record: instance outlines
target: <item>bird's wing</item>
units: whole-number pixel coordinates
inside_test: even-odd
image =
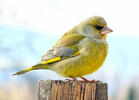
[[[80,41],[85,38],[83,35],[79,34],[67,34],[65,35],[61,38],[59,40],[51,50],[47,51],[45,55],[43,57],[42,55],[41,62],[43,64],[47,64],[59,61],[67,58],[76,56],[80,54],[80,49],[79,51],[78,45],[79,41]]]

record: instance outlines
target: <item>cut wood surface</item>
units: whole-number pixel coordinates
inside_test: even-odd
[[[106,83],[98,82],[93,82],[95,83],[89,82],[85,82],[71,81],[67,81],[51,80],[42,80],[39,82],[38,93],[38,100],[108,100],[107,88],[107,84]]]

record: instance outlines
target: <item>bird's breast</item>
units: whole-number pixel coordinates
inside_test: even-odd
[[[80,41],[79,45],[80,55],[63,60],[54,64],[52,64],[52,70],[56,71],[58,73],[63,76],[68,77],[72,77],[70,76],[77,77],[93,73],[95,71],[102,65],[106,57],[107,53],[107,43],[101,41],[97,42],[98,41],[93,41],[87,38],[83,39],[85,40]]]
[[[92,72],[91,71],[89,72],[92,73],[94,71],[96,71],[103,63],[107,55],[108,47],[107,42],[104,40],[93,40],[86,38],[88,39],[86,39],[80,42],[83,42],[81,43],[80,44],[82,49],[83,47],[84,51],[83,49],[81,53],[81,58],[84,62],[84,64],[82,64],[88,68],[89,69],[87,70],[92,70]]]

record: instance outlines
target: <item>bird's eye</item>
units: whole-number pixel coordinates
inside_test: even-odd
[[[94,27],[99,30],[100,30],[104,27],[98,26],[100,25],[95,25]]]

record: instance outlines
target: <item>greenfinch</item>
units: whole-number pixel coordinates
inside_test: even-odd
[[[31,67],[21,71],[14,74],[12,75],[19,75],[32,70],[43,69],[53,70],[54,71],[62,76],[69,78],[76,79],[76,77],[80,77],[80,78],[84,79],[83,76],[86,75],[90,74],[94,72],[100,68],[105,60],[108,50],[108,45],[106,39],[107,34],[113,31],[109,27],[108,29],[107,24],[103,17],[98,16],[94,16],[82,22],[78,25],[77,25],[63,35],[52,48],[53,49],[48,50],[44,56],[42,56],[41,61],[40,63],[35,65]]]

